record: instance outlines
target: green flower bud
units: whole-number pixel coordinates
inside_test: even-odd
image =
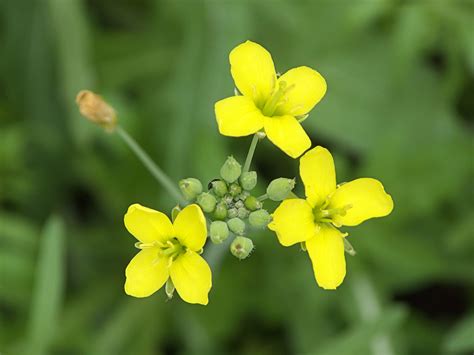
[[[178,215],[180,213],[181,209],[179,205],[178,205],[174,207],[171,212],[172,221],[174,222],[174,221]]]
[[[238,194],[237,198],[243,201],[249,196],[250,196],[250,193],[248,191],[243,191],[239,196]]]
[[[251,190],[256,186],[257,182],[257,173],[254,171],[248,171],[250,172],[245,172],[241,174],[240,181],[241,185],[244,190]]]
[[[238,208],[237,213],[237,217],[242,218],[240,219],[244,219],[248,217],[249,213],[249,211],[244,207],[240,207],[242,208]]]
[[[235,201],[234,207],[238,209],[244,207],[244,202],[240,200],[236,202]]]
[[[242,219],[235,217],[237,218],[233,218],[227,221],[227,224],[230,230],[234,233],[238,235],[242,235],[245,231],[246,224],[245,223]]]
[[[267,188],[267,194],[270,199],[274,201],[283,201],[293,189],[295,185],[295,179],[279,178],[272,181]]]
[[[236,183],[234,183],[230,185],[229,189],[229,193],[234,197],[235,197],[241,193],[242,191],[242,190],[241,186]]]
[[[242,260],[248,257],[252,251],[254,247],[252,240],[248,238],[240,236],[239,236],[235,238],[231,244],[230,249],[231,253],[236,257],[241,260]]]
[[[216,200],[214,196],[209,193],[205,192],[203,193],[202,193],[197,197],[197,201],[198,203],[201,207],[204,212],[208,213],[212,212],[215,208],[216,204]]]
[[[203,188],[201,183],[198,179],[194,178],[186,178],[188,179],[183,179],[179,181],[179,187],[186,200],[190,201],[194,199],[200,194],[202,193]]]
[[[225,202],[222,202],[222,201],[217,204],[213,214],[213,217],[218,220],[223,220],[227,217],[228,213],[227,211],[227,207],[225,203]]]
[[[223,197],[228,191],[227,185],[224,181],[220,180],[216,180],[211,182],[212,189],[216,196]]]
[[[232,208],[228,210],[227,217],[229,218],[233,218],[237,217],[238,213],[238,210],[236,208]]]
[[[239,177],[241,173],[241,165],[231,156],[229,156],[224,164],[221,168],[220,170],[220,174],[223,179],[229,183],[232,183],[236,181]]]
[[[271,221],[271,217],[268,211],[267,211],[263,209],[259,209],[261,210],[254,211],[249,214],[249,224],[255,227],[262,228],[266,227],[269,222]]]
[[[233,197],[229,195],[226,195],[222,200],[228,205],[230,205],[233,201]]]
[[[216,244],[220,244],[221,243],[228,238],[229,234],[229,230],[228,226],[225,222],[221,221],[213,221],[210,226],[210,237],[212,242]]]
[[[252,196],[248,196],[245,200],[244,204],[247,209],[251,211],[253,211],[261,208],[262,206],[262,202],[257,199],[256,197]]]

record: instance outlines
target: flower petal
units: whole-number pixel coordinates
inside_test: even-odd
[[[312,208],[306,200],[300,199],[287,199],[281,203],[272,215],[273,219],[268,226],[269,229],[275,231],[280,243],[284,246],[289,246],[309,239],[314,236],[316,229]]]
[[[340,186],[336,190],[330,200],[330,208],[343,208],[349,205],[351,206],[344,216],[338,216],[336,221],[342,225],[353,226],[357,225],[368,219],[378,217],[382,217],[390,214],[393,209],[393,201],[390,195],[386,193],[383,186],[378,180],[370,178],[360,178]]]
[[[326,92],[327,88],[326,81],[317,71],[305,66],[301,66],[288,71],[279,78],[278,82],[284,81],[287,87],[291,87],[286,94],[286,102],[277,109],[277,115],[288,115],[297,116],[306,114],[322,99]]]
[[[336,187],[336,176],[334,163],[332,155],[327,149],[320,146],[317,146],[304,154],[300,160],[300,175],[304,184],[306,197],[313,207],[322,205],[325,201],[329,194],[335,191]]]
[[[270,53],[260,45],[251,41],[247,41],[239,45],[232,50],[229,56],[231,67],[231,73],[237,87],[242,94],[252,99],[258,107],[262,106],[271,94],[276,82],[276,74],[274,64]]]
[[[135,238],[144,243],[149,243],[155,241],[165,241],[174,235],[173,227],[168,217],[164,214],[158,211],[142,206],[139,204],[134,204],[129,207],[127,212],[124,217],[124,223],[127,229]]]
[[[342,282],[346,273],[346,267],[343,238],[342,233],[332,226],[322,225],[320,230],[314,237],[306,242],[306,247],[312,262],[314,274],[317,282],[319,286],[325,289],[336,289]]]
[[[177,237],[181,244],[194,251],[198,251],[203,248],[207,237],[207,229],[205,217],[200,207],[194,203],[186,207],[179,213],[174,222],[174,229]]]
[[[136,297],[145,297],[149,296],[161,288],[167,280],[169,276],[168,265],[168,258],[158,258],[158,253],[156,248],[142,249],[130,262],[126,269],[126,274],[125,291],[128,295]]]
[[[254,133],[261,129],[263,126],[264,117],[260,111],[255,105],[253,101],[249,98],[244,96],[234,96],[218,101],[215,105],[215,112],[219,130],[222,135],[237,137],[249,135]]]
[[[172,264],[170,270],[171,279],[178,293],[183,300],[189,303],[197,303],[207,305],[208,303],[208,294],[212,286],[212,277],[210,268],[205,260],[195,252],[189,250],[184,254],[180,255]]]
[[[265,117],[264,124],[265,131],[270,141],[291,157],[296,158],[299,156],[311,146],[311,142],[308,136],[296,118],[292,116],[287,115],[283,116]]]

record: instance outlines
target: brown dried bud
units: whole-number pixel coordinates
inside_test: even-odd
[[[90,121],[94,123],[98,124],[103,127],[108,131],[113,131],[117,123],[117,118],[115,110],[106,102],[104,101],[102,97],[88,90],[81,90],[76,97],[76,102],[79,108],[80,113]]]

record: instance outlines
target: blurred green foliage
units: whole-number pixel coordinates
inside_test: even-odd
[[[333,1],[275,1],[41,0],[5,0],[0,3],[0,346],[1,354],[315,354],[466,354],[474,352],[474,215],[473,210],[474,10],[473,1],[403,1],[399,0]],[[297,248],[282,248],[270,232],[255,234],[256,252],[242,263],[227,253],[214,274],[214,285],[208,307],[187,305],[176,298],[166,303],[163,290],[147,300],[130,299],[123,292],[124,268],[136,251],[121,219],[133,201],[167,212],[174,204],[120,140],[80,118],[74,103],[75,93],[86,87],[101,93],[118,109],[120,122],[176,181],[188,175],[211,181],[228,153],[243,160],[251,138],[235,139],[218,136],[213,111],[214,102],[234,92],[227,57],[231,48],[249,38],[270,49],[279,71],[305,64],[322,72],[328,83],[328,93],[304,124],[314,143],[328,147],[335,155],[339,182],[366,175],[380,179],[395,200],[395,210],[389,218],[371,221],[349,231],[358,256],[348,258],[348,274],[341,288],[331,293],[316,287],[308,257]],[[266,141],[258,147],[254,163],[268,181],[277,176],[296,177],[298,165]]]

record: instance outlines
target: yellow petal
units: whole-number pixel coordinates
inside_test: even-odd
[[[325,79],[316,71],[308,67],[302,66],[290,70],[281,76],[278,80],[279,83],[283,81],[286,83],[286,87],[291,87],[286,94],[286,101],[277,110],[277,115],[290,115],[297,116],[306,114],[322,99],[326,92],[327,88]]]
[[[126,275],[125,292],[129,295],[136,297],[145,297],[149,296],[161,288],[167,280],[169,276],[168,265],[168,258],[158,258],[158,253],[156,248],[142,249],[130,262],[126,269]]]
[[[347,211],[345,216],[339,216],[336,221],[342,225],[353,226],[357,225],[368,219],[378,217],[382,217],[390,214],[393,208],[393,202],[391,196],[385,192],[383,186],[378,180],[370,178],[361,178],[342,185],[336,189],[335,193],[331,198],[329,208],[343,208],[346,206],[352,206]]]
[[[312,262],[314,274],[317,282],[319,286],[325,289],[336,289],[342,282],[346,273],[346,267],[344,251],[343,236],[338,230],[331,226],[323,225],[317,234],[311,239],[306,242],[306,247]]]
[[[299,156],[311,146],[311,142],[308,136],[300,124],[295,117],[287,115],[288,116],[283,116],[265,117],[264,124],[265,131],[270,141],[291,157],[296,158]]]
[[[215,105],[215,112],[219,130],[220,133],[227,136],[237,137],[249,135],[255,133],[263,127],[263,123],[264,117],[260,111],[255,105],[251,98],[243,96],[234,96],[218,101]]]
[[[195,204],[187,206],[179,213],[174,222],[174,229],[177,237],[181,244],[194,251],[198,251],[203,248],[207,237],[207,229],[205,217],[200,207]]]
[[[273,214],[273,218],[268,227],[271,230],[275,231],[280,243],[285,246],[289,246],[309,239],[314,236],[316,229],[312,208],[306,200],[300,199],[287,199],[280,204]]]
[[[263,105],[266,100],[272,93],[276,80],[276,74],[273,61],[270,53],[260,45],[251,41],[247,41],[239,45],[232,50],[229,56],[231,67],[231,73],[237,87],[242,94],[252,99],[259,107]]]
[[[300,160],[300,173],[305,189],[305,193],[308,200],[313,206],[320,206],[326,199],[336,188],[336,177],[334,163],[332,155],[327,149],[320,146],[317,146],[304,154]]]
[[[178,293],[183,300],[189,303],[195,303],[207,305],[208,301],[208,294],[212,285],[212,279],[210,267],[205,260],[195,252],[189,250],[177,258],[172,264],[170,270],[170,275],[174,285]]]
[[[164,214],[158,211],[137,204],[133,204],[129,208],[124,217],[124,222],[128,231],[140,241],[144,243],[149,243],[155,241],[165,241],[174,236],[174,232],[173,227],[168,217]]]

